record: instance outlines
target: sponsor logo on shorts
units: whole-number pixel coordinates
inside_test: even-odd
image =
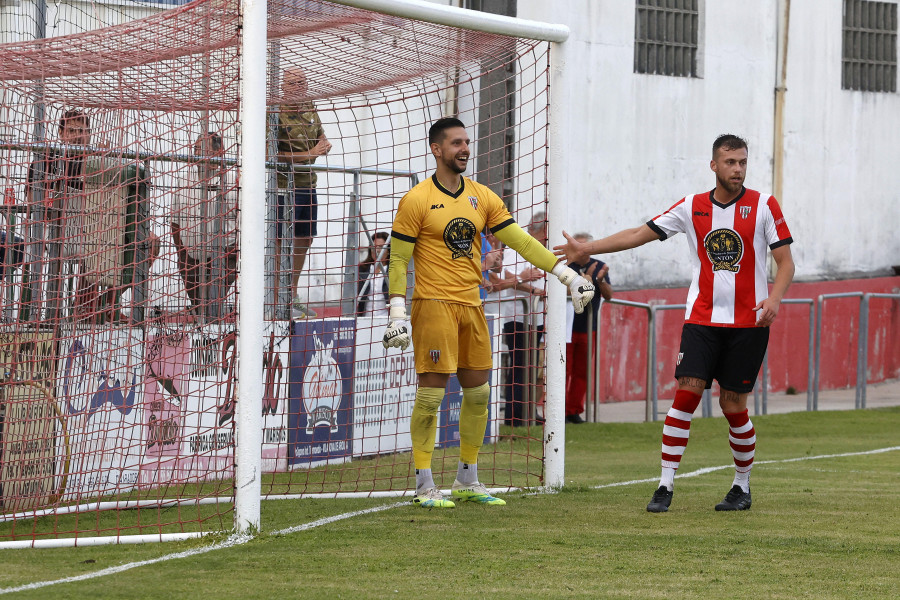
[[[737,273],[740,268],[739,263],[743,254],[743,244],[740,237],[734,230],[722,228],[711,232],[704,238],[704,246],[714,271],[722,270]]]
[[[433,363],[437,364],[439,360],[440,356],[440,350],[430,350],[429,354],[433,362]]]
[[[676,365],[680,365],[684,356],[684,354],[683,352],[679,352],[677,356]]]

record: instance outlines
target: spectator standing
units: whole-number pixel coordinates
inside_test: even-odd
[[[375,317],[388,317],[389,290],[387,274],[390,256],[390,249],[387,243],[389,235],[382,231],[374,234],[372,238],[372,245],[369,249],[366,257],[359,266],[359,281],[357,293],[357,314]]]
[[[100,155],[102,151],[91,147],[91,127],[88,115],[77,109],[70,109],[63,114],[59,122],[59,140],[63,147],[60,151],[52,150],[30,165],[27,177],[26,202],[31,206],[40,200],[45,224],[49,229],[49,239],[53,241],[59,255],[67,257],[78,270],[75,288],[74,313],[76,318],[95,320],[116,318],[117,306],[122,295],[133,283],[135,267],[133,260],[135,244],[140,242],[126,228],[117,231],[97,224],[105,222],[99,208],[89,209],[86,203],[85,178],[85,165],[88,157]],[[96,261],[107,268],[89,267],[86,259],[96,258],[105,246],[97,240],[108,238],[112,234],[119,238],[112,248],[121,255],[105,257]],[[146,264],[147,273],[159,252],[159,238],[150,231],[147,240],[149,253]],[[116,203],[111,210],[127,211],[120,198],[114,198]],[[127,198],[125,202],[140,201],[140,198]],[[112,284],[102,283],[111,280]]]
[[[590,258],[584,266],[573,262],[569,266],[593,283],[599,293],[594,296],[591,306],[592,324],[590,336],[588,332],[588,311],[574,314],[572,322],[571,342],[567,343],[566,382],[566,423],[580,424],[585,421],[581,416],[585,409],[585,402],[588,385],[588,368],[585,358],[589,353],[589,348],[596,348],[600,305],[603,300],[608,301],[612,299],[612,290],[608,273],[610,267],[601,261]],[[572,236],[578,241],[584,243],[591,240],[591,236],[585,233],[579,233]]]
[[[537,369],[529,355],[535,355],[540,344],[543,330],[543,311],[534,309],[534,299],[544,299],[544,271],[518,260],[517,252],[507,247],[503,255],[504,282],[501,286],[500,302],[503,325],[503,339],[508,351],[511,371],[506,392],[505,424],[512,426],[528,426],[527,410],[529,385],[535,385],[536,381],[529,382],[529,369]],[[545,213],[541,212],[534,215],[527,229],[528,233],[542,244],[546,244],[547,237]],[[538,416],[537,423],[543,419]]]
[[[283,104],[278,113],[277,142],[277,162],[292,164],[292,173],[278,172],[278,189],[287,189],[289,196],[279,196],[278,214],[279,228],[276,244],[276,256],[280,258],[282,241],[291,231],[293,242],[291,288],[291,315],[294,319],[315,317],[316,313],[300,301],[297,295],[299,279],[313,238],[317,235],[318,203],[316,188],[318,175],[312,170],[301,167],[313,164],[318,157],[327,155],[332,147],[325,134],[320,118],[312,101],[308,100],[308,86],[306,77],[302,70],[294,68],[285,71],[282,88],[284,97],[290,99],[290,103]],[[288,231],[285,226],[289,213],[293,214]]]
[[[177,254],[177,263],[190,303],[195,307],[200,307],[213,289],[221,291],[215,295],[220,301],[235,281],[237,274],[237,189],[233,169],[228,169],[224,163],[207,160],[224,157],[223,141],[219,134],[212,132],[197,139],[193,148],[194,157],[198,160],[188,168],[179,182],[170,225]]]

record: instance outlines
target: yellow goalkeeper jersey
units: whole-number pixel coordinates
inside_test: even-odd
[[[432,299],[474,306],[481,305],[479,286],[482,282],[481,263],[481,232],[486,226],[495,232],[515,222],[501,199],[491,189],[461,176],[461,187],[454,192],[448,191],[433,176],[413,187],[400,201],[392,227],[392,237],[415,244],[413,254],[415,273],[415,284],[413,299]]]

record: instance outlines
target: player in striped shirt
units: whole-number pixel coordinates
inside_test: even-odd
[[[775,197],[743,187],[749,150],[744,139],[728,134],[715,139],[710,166],[716,177],[716,187],[711,191],[685,197],[661,215],[636,228],[627,229],[600,240],[580,243],[564,232],[568,243],[555,248],[557,254],[566,256],[568,262],[582,263],[592,254],[603,254],[634,248],[654,240],[665,240],[680,232],[686,233],[692,270],[685,320],[675,374],[679,386],[664,424],[662,446],[662,472],[660,484],[646,510],[653,512],[666,512],[672,500],[674,477],[687,444],[691,420],[704,392],[716,378],[721,388],[719,404],[729,424],[729,438],[735,465],[734,483],[716,510],[747,510],[751,505],[749,478],[755,451],[756,435],[746,407],[748,394],[752,390],[768,345],[769,330],[795,272],[790,247],[792,237]],[[778,269],[770,292],[766,279],[766,250],[770,250]]]

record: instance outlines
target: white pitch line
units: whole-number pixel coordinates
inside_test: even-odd
[[[150,559],[112,567],[91,573],[49,581],[39,582],[8,588],[0,588],[0,594],[38,589],[58,584],[82,581],[119,573],[139,567],[176,559],[185,558],[245,544],[254,538],[250,535],[232,535],[225,542]],[[408,506],[409,502],[398,502],[323,518],[304,524],[272,532],[268,535],[283,535],[311,529],[339,521],[367,514],[379,512],[403,506]],[[796,462],[800,461],[876,454],[900,450],[900,446],[895,446],[867,451],[802,457],[787,459],[759,461],[754,464],[770,464]],[[733,464],[704,468],[676,476],[680,478],[693,477],[724,469],[733,468]],[[593,489],[599,489],[629,485],[656,482],[658,478],[652,478],[605,484],[594,486]]]
[[[118,573],[143,566],[180,558],[185,558],[206,553],[212,551],[241,545],[251,540],[253,536],[247,535],[232,535],[226,541],[209,546],[194,549],[150,559],[107,568],[96,572],[49,581],[37,582],[16,587],[6,588],[0,588],[0,594],[12,593],[21,591],[37,589],[57,584],[82,581]]]
[[[6,588],[0,588],[0,594],[12,593],[21,591],[38,589],[58,584],[82,581],[119,573],[136,568],[170,560],[185,558],[245,544],[252,540],[255,536],[243,534],[230,536],[226,541],[208,546],[166,555],[152,559],[134,562],[104,569],[91,573],[49,581],[37,582],[16,587]],[[409,505],[409,502],[400,502],[323,518],[306,524],[273,532],[270,534],[285,534],[310,529],[342,520],[362,515],[386,510],[403,505]]]
[[[755,461],[753,465],[786,463],[822,459],[878,454],[887,452],[900,450],[900,446],[890,447],[866,451],[846,453],[811,456],[784,459],[760,461]],[[683,478],[694,477],[720,470],[731,469],[735,468],[733,464],[702,468],[691,472],[676,475],[676,478]],[[600,489],[637,484],[658,482],[659,478],[653,478],[627,481],[593,486],[593,489]]]

